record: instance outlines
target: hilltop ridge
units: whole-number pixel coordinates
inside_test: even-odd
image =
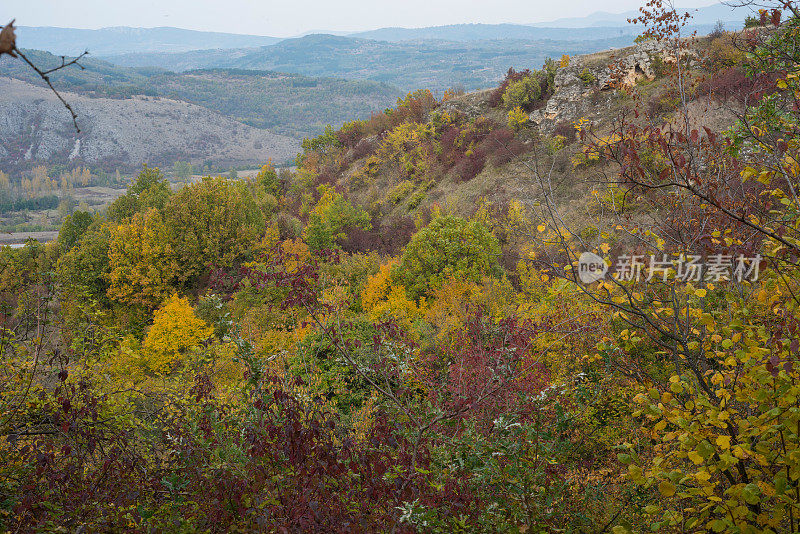
[[[655,121],[671,122],[676,100],[665,73],[673,60],[662,44],[651,40],[627,47],[578,56],[564,56],[559,66],[551,62],[551,71],[511,72],[499,87],[449,96],[435,104],[422,92],[415,93],[397,108],[409,108],[426,111],[399,123],[387,116],[349,123],[337,132],[317,138],[320,149],[305,149],[305,162],[315,162],[306,172],[324,183],[333,183],[353,201],[373,213],[373,223],[386,229],[429,212],[434,205],[444,206],[467,217],[482,205],[505,206],[512,198],[527,205],[541,202],[533,168],[545,168],[560,207],[577,220],[586,220],[594,203],[591,165],[583,164],[585,157],[581,144],[576,142],[578,123],[602,136],[620,114],[632,112],[634,91],[640,107]],[[703,81],[717,59],[717,50],[732,37],[728,33],[724,37],[695,39],[686,59],[691,66],[693,82],[698,88],[689,104],[698,122],[727,130],[736,120],[735,116],[714,103],[708,83]],[[512,120],[506,94],[508,87],[527,76],[538,77],[536,95],[528,102],[525,114]]]

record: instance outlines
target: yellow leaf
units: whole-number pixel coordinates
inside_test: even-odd
[[[726,450],[730,448],[730,437],[728,436],[720,436],[716,438],[716,443],[721,449]]]
[[[703,458],[697,453],[698,452],[693,450],[688,453],[688,456],[691,461],[697,465],[699,465],[703,462]]]
[[[666,497],[670,497],[674,495],[676,490],[676,486],[667,480],[663,480],[659,483],[658,488],[662,495]]]
[[[765,184],[767,185],[771,183],[772,179],[774,173],[772,171],[767,170],[760,172],[756,180],[760,182],[760,183]]]

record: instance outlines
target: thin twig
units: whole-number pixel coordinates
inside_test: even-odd
[[[81,69],[85,68],[77,62],[88,54],[88,51],[84,51],[80,56],[66,63],[62,55],[62,65],[45,71],[41,70],[31,61],[26,57],[22,51],[15,47],[14,50],[18,56],[30,66],[45,82],[56,96],[70,113],[76,132],[80,133],[81,131],[77,123],[77,114],[71,106],[56,89],[53,85],[50,79],[49,74],[76,63]]]

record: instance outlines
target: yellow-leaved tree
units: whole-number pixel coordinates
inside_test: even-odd
[[[148,371],[160,374],[167,374],[187,351],[199,346],[201,342],[213,336],[213,328],[197,317],[187,299],[175,293],[155,312],[153,324],[146,336],[143,343],[143,350]]]
[[[398,259],[393,259],[380,267],[379,272],[369,278],[362,294],[362,304],[370,320],[377,322],[393,319],[406,328],[410,327],[413,322],[424,314],[425,306],[425,297],[421,298],[419,306],[415,301],[408,298],[405,288],[399,284],[393,284],[391,280],[391,269],[398,264]]]
[[[171,282],[175,278],[176,264],[172,248],[169,243],[169,233],[158,211],[152,208],[144,212],[137,212],[128,223],[119,224],[113,229],[109,252],[110,267],[108,297],[123,304],[141,305],[152,310],[172,292]]]

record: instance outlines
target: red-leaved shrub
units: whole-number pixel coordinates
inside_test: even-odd
[[[457,180],[464,182],[473,179],[482,171],[486,161],[485,153],[480,148],[476,148],[471,155],[464,157],[455,168],[456,176]]]

